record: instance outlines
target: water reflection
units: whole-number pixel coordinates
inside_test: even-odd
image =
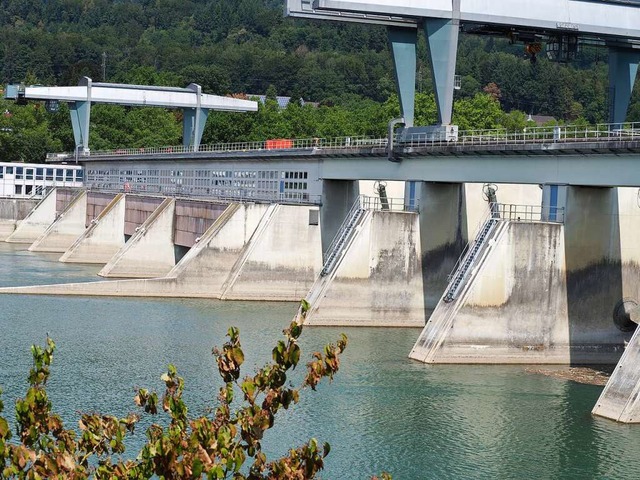
[[[386,469],[398,479],[521,478],[639,478],[640,466],[631,460],[640,456],[640,426],[625,426],[591,417],[590,411],[602,388],[527,373],[522,366],[427,366],[406,358],[420,330],[412,329],[390,329],[308,328],[300,341],[307,355],[346,331],[351,339],[339,373],[332,385],[322,385],[317,393],[305,392],[299,405],[281,415],[277,426],[264,440],[270,454],[279,455],[314,436],[333,445],[323,478],[367,478]],[[249,367],[269,359],[271,347],[295,311],[295,305],[191,300],[38,297],[13,295],[0,297],[0,383],[8,413],[15,397],[24,392],[30,359],[29,344],[43,341],[47,331],[59,344],[51,384],[51,397],[56,408],[71,425],[76,425],[78,411],[100,411],[120,415],[134,410],[132,399],[135,386],[161,388],[159,377],[167,363],[174,362],[188,383],[185,396],[194,413],[201,413],[215,401],[218,386],[210,347],[221,344],[229,325],[239,326]],[[91,267],[67,266],[33,254],[15,253],[0,245],[0,272],[5,283],[26,284],[36,278],[50,282],[59,278],[92,279]],[[134,449],[144,440],[140,430],[131,444]]]

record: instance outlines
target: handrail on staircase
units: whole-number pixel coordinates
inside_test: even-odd
[[[332,252],[338,242],[351,219],[354,215],[356,211],[362,208],[362,196],[358,195],[350,209],[336,233],[331,243],[327,249],[324,253],[323,258],[327,259]]]
[[[495,204],[489,204],[482,218],[476,227],[474,234],[474,238],[472,241],[468,242],[458,258],[458,259],[451,272],[447,277],[447,281],[451,282],[460,266],[470,249],[474,246],[478,239],[482,231],[482,229],[489,219],[493,219],[495,208]]]

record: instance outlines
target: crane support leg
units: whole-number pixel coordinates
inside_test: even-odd
[[[388,36],[394,65],[396,85],[400,104],[400,110],[406,127],[412,127],[414,123],[415,95],[416,61],[417,30],[408,28],[388,27]]]
[[[428,44],[433,81],[438,114],[438,121],[440,125],[450,125],[452,118],[454,82],[459,32],[459,20],[453,19],[447,19],[425,18],[424,27]]]
[[[640,50],[609,48],[609,79],[611,96],[610,103],[610,122],[617,125],[620,129],[625,120],[640,60]]]
[[[89,125],[91,105],[90,102],[80,101],[70,102],[69,107],[76,149],[78,149],[81,145],[84,151],[88,151],[89,135]]]

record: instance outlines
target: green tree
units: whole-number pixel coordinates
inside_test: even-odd
[[[2,100],[0,104],[0,156],[5,161],[35,163],[43,163],[48,152],[59,151],[64,147],[61,141],[53,137],[48,127],[48,114],[41,103],[30,104],[24,106]]]
[[[489,94],[478,93],[471,99],[461,99],[455,102],[454,108],[453,123],[459,126],[459,130],[486,129],[491,129],[498,128],[503,115],[499,102]]]

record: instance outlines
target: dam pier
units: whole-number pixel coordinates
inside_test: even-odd
[[[629,365],[640,346],[634,334],[640,297],[639,192],[628,184],[639,181],[621,167],[633,159],[639,146],[632,134],[625,138],[572,139],[551,143],[542,151],[538,143],[522,144],[499,155],[494,144],[441,144],[410,145],[398,149],[403,161],[390,165],[383,147],[329,144],[288,149],[184,153],[102,153],[84,157],[86,188],[52,188],[23,220],[7,198],[0,207],[5,219],[6,242],[28,243],[31,252],[59,252],[61,262],[102,264],[101,281],[79,283],[1,288],[0,293],[62,295],[210,298],[234,300],[297,301],[305,297],[311,306],[305,320],[308,325],[423,328],[409,357],[427,363],[611,364],[621,361],[594,412],[621,421],[635,421],[634,392],[640,377]],[[476,163],[494,168],[448,169],[446,175],[465,177],[465,183],[419,178],[419,163],[426,178],[441,164]],[[561,167],[579,159],[588,167],[574,170]],[[392,165],[388,178],[380,177],[376,166]],[[508,173],[500,169],[502,161],[512,162]]]
[[[83,165],[83,189],[53,188],[28,215],[7,201],[0,202],[1,232],[8,242],[29,244],[29,251],[59,253],[61,262],[101,264],[102,281],[0,288],[3,294],[210,298],[228,300],[297,301],[305,297],[311,306],[304,320],[308,325],[422,328],[409,357],[423,363],[544,364],[618,364],[593,413],[625,423],[640,422],[640,368],[635,360],[640,354],[639,318],[640,286],[640,124],[624,123],[640,59],[640,10],[636,2],[584,2],[543,0],[542,6],[520,1],[507,6],[474,0],[417,6],[411,1],[286,0],[286,16],[382,25],[387,28],[401,117],[389,120],[387,138],[289,139],[219,145],[200,145],[209,111],[257,111],[257,102],[203,94],[197,83],[183,88],[94,83],[85,76],[77,87],[8,86],[4,96],[18,100],[63,101],[69,104],[76,151],[50,155],[49,163]],[[451,121],[459,32],[505,36],[526,46],[547,44],[549,56],[566,62],[581,43],[606,47],[609,53],[610,123],[586,127],[557,125],[523,130],[460,131]],[[90,114],[92,102],[182,109],[183,146],[90,151]],[[430,126],[414,126],[419,28],[425,32],[439,124]]]

